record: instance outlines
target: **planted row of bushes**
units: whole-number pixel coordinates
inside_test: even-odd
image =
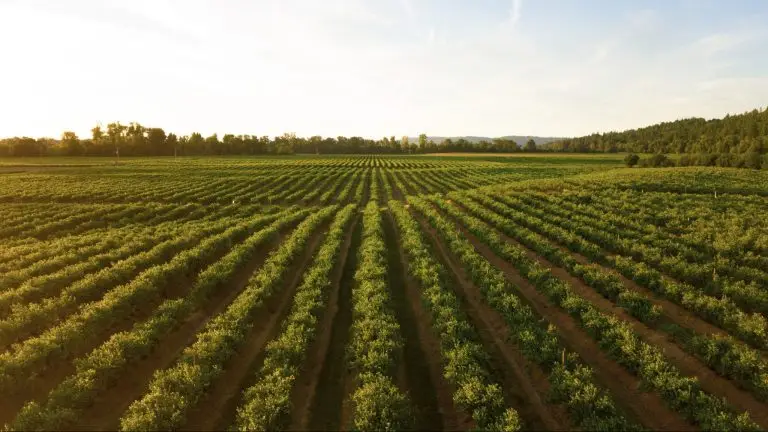
[[[266,261],[263,265],[250,279],[247,286],[225,310],[210,321],[198,334],[195,342],[184,350],[175,364],[167,369],[156,371],[147,392],[141,399],[134,401],[120,419],[120,430],[165,430],[178,428],[184,424],[188,414],[204,397],[215,380],[222,374],[226,362],[235,355],[246,339],[258,313],[269,298],[282,288],[289,266],[304,250],[311,236],[319,226],[337,210],[336,205],[321,209],[302,221],[294,231]]]
[[[264,225],[260,218],[232,226],[232,221],[224,220],[217,224],[190,234],[195,240],[196,246],[178,253],[167,263],[154,266],[142,272],[130,281],[111,290],[98,301],[82,306],[79,311],[40,335],[16,344],[9,350],[0,354],[0,391],[11,394],[26,383],[29,377],[46,369],[48,365],[59,359],[67,358],[99,338],[104,331],[131,316],[135,308],[145,305],[155,304],[163,298],[165,285],[176,277],[198,271],[205,263],[219,254],[229,250],[233,243],[240,240],[256,228]]]
[[[517,200],[498,195],[490,195],[486,199],[500,204],[507,208],[517,208],[526,215],[516,220],[525,224],[527,220],[531,229],[548,229],[541,221],[556,226],[561,230],[574,233],[580,235],[570,235],[569,244],[573,245],[575,251],[583,254],[599,262],[603,262],[615,268],[627,277],[683,306],[707,320],[723,327],[743,341],[763,350],[768,347],[768,322],[765,317],[758,313],[746,313],[726,296],[720,298],[707,294],[704,288],[700,288],[690,284],[673,282],[664,277],[662,273],[644,263],[622,255],[628,249],[611,236],[560,217],[550,215],[545,211],[532,208]],[[685,265],[673,264],[675,258],[669,257],[657,265],[664,270],[668,270],[676,276],[685,276]],[[732,292],[739,291],[740,304],[748,301],[746,297],[754,293],[758,294],[753,303],[760,304],[759,290],[728,290]],[[603,248],[618,254],[616,255],[605,255]],[[531,222],[533,217],[537,223]]]
[[[295,209],[280,215],[277,219],[273,216],[257,218],[261,225],[271,224],[253,234],[240,244],[236,245],[223,257],[200,273],[188,295],[182,299],[165,300],[147,320],[137,324],[130,330],[114,334],[104,343],[82,358],[75,360],[75,373],[67,378],[50,392],[43,402],[30,401],[24,406],[10,425],[12,430],[46,430],[74,428],[83,410],[92,405],[95,400],[110,389],[118,380],[127,379],[125,372],[128,367],[142,360],[161,344],[165,336],[176,329],[195,311],[203,307],[211,295],[231,282],[236,272],[256,255],[258,250],[275,238],[281,229],[306,217],[308,211]]]
[[[487,367],[489,360],[487,353],[479,342],[479,338],[475,329],[468,320],[457,297],[448,286],[444,268],[433,257],[426,244],[417,222],[401,203],[393,200],[389,202],[389,207],[394,217],[399,230],[402,247],[408,257],[408,271],[420,285],[422,302],[430,313],[434,333],[439,335],[444,376],[456,389],[453,396],[454,403],[471,415],[480,430],[504,430],[509,431],[521,429],[522,423],[518,413],[512,408],[506,408],[501,387],[493,378]]]
[[[549,203],[545,200],[534,199],[528,194],[514,194],[514,199],[533,209],[542,211],[550,216],[554,216],[582,226],[585,231],[579,231],[598,242],[605,242],[606,238],[610,238],[617,252],[648,263],[667,271],[679,279],[707,290],[710,294],[719,295],[725,287],[739,281],[761,285],[768,285],[768,275],[766,271],[733,263],[720,262],[714,257],[705,257],[690,248],[681,245],[676,239],[665,236],[658,229],[654,234],[640,235],[633,231],[619,228],[609,221],[601,218],[580,215],[565,209],[561,205]]]
[[[527,256],[523,249],[502,240],[496,231],[479,219],[462,212],[455,213],[466,227],[497,254],[516,267],[523,277],[552,302],[573,317],[598,344],[601,350],[639,378],[644,386],[657,392],[670,408],[678,412],[686,419],[706,430],[760,430],[747,413],[736,414],[725,401],[702,390],[696,377],[683,377],[675,366],[668,362],[660,350],[642,341],[627,323],[611,315],[603,313],[587,300],[573,292],[569,284],[552,275],[549,270]]]
[[[356,209],[356,204],[349,204],[336,215],[322,246],[316,255],[312,266],[305,274],[302,284],[298,287],[291,310],[282,327],[282,333],[268,344],[265,350],[263,365],[257,374],[256,383],[244,391],[243,401],[237,410],[235,426],[238,430],[283,430],[287,428],[291,412],[291,395],[296,380],[301,373],[300,369],[306,358],[309,347],[314,342],[321,313],[327,307],[328,291],[333,283],[331,277],[334,267],[339,264],[343,241]]]
[[[516,290],[501,272],[480,255],[455,225],[444,218],[424,199],[412,196],[407,200],[418,212],[425,216],[448,246],[452,253],[457,256],[488,304],[503,316],[511,331],[511,335],[520,347],[523,355],[530,361],[540,366],[549,373],[548,379],[551,385],[553,400],[566,406],[571,417],[572,422],[580,428],[592,430],[636,430],[640,428],[624,417],[608,394],[595,385],[591,371],[581,363],[575,353],[565,356],[565,351],[555,328],[544,324],[531,308],[525,304],[512,292]]]
[[[650,326],[655,326],[656,320],[664,312],[645,296],[626,287],[617,276],[604,271],[596,265],[581,265],[569,254],[552,245],[549,240],[481,206],[475,202],[459,195],[451,196],[473,215],[484,220],[507,235],[566,270],[624,309],[633,316]],[[753,392],[759,399],[768,400],[768,365],[757,351],[732,338],[697,334],[691,330],[667,323],[656,328],[673,336],[684,350],[700,358],[711,368],[723,376],[736,380],[737,384]]]
[[[336,198],[336,202],[342,203],[347,201],[353,192],[353,188],[356,184],[360,182],[362,177],[362,173],[359,169],[358,171],[351,172],[349,176],[349,181],[346,182],[344,186],[338,194]]]
[[[354,407],[352,422],[355,429],[364,431],[401,430],[408,429],[412,422],[408,397],[392,382],[396,368],[401,359],[403,342],[400,328],[393,311],[388,284],[388,270],[381,213],[377,203],[371,199],[363,211],[363,228],[361,244],[358,253],[358,267],[354,276],[355,282],[352,292],[352,321],[348,351],[352,369],[357,373],[357,386],[351,396]]]

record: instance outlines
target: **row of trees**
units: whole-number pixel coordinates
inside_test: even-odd
[[[522,147],[513,140],[502,138],[474,143],[462,138],[457,140],[447,139],[438,144],[422,134],[414,142],[407,137],[397,139],[393,136],[375,140],[358,137],[342,137],[332,138],[313,136],[309,138],[299,137],[290,132],[273,138],[266,136],[227,134],[220,138],[217,134],[205,137],[198,133],[182,136],[166,132],[161,128],[149,128],[136,123],[126,125],[116,122],[107,125],[106,130],[99,125],[91,129],[91,138],[81,139],[72,131],[63,132],[61,139],[18,137],[0,140],[0,156],[33,156],[56,155],[79,156],[117,156],[225,155],[291,154],[296,153],[339,154],[381,153],[388,154],[458,152],[500,152],[537,151],[535,141],[530,140]]]
[[[674,160],[664,154],[658,153],[645,158],[633,153],[628,154],[624,159],[625,164],[629,167],[638,165],[641,167],[663,167],[686,166],[699,166],[726,167],[752,169],[768,169],[768,154],[761,155],[755,152],[747,152],[742,154],[724,153],[709,153],[685,154]]]
[[[615,152],[699,154],[719,154],[768,153],[768,108],[731,116],[729,115],[722,119],[707,120],[700,118],[692,118],[662,123],[643,128],[602,134],[594,134],[584,137],[561,140],[544,145],[546,150],[569,152]]]
[[[342,137],[332,138],[317,136],[306,138],[287,133],[273,138],[266,136],[227,134],[220,138],[216,134],[206,137],[198,133],[182,136],[166,132],[160,128],[148,128],[134,122],[124,126],[118,122],[108,124],[105,130],[98,125],[92,129],[90,138],[82,139],[72,132],[63,132],[61,139],[18,137],[0,140],[0,156],[82,155],[86,156],[109,156],[118,154],[128,156],[212,155],[318,153],[323,154],[387,153],[391,154],[457,152],[528,152],[540,150],[559,152],[612,152],[700,154],[725,154],[768,153],[768,108],[712,120],[693,118],[663,123],[643,128],[560,140],[546,144],[539,149],[532,139],[522,146],[511,139],[501,138],[475,143],[462,138],[457,140],[447,139],[437,144],[422,133],[414,142],[407,137],[397,139],[393,136],[375,140],[358,137]]]

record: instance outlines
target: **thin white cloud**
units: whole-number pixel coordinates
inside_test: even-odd
[[[661,5],[655,11],[622,9],[601,15],[577,11],[557,25],[551,25],[551,15],[536,3],[516,1],[477,2],[456,11],[438,0],[259,0],[227,0],[225,9],[205,0],[106,0],[110,6],[92,6],[99,0],[68,0],[67,7],[76,13],[32,6],[48,4],[54,0],[0,1],[0,40],[13,40],[14,44],[0,44],[0,58],[20,67],[6,68],[0,81],[0,135],[56,135],[71,127],[84,136],[96,121],[136,121],[178,132],[279,134],[290,130],[302,135],[413,135],[425,130],[441,135],[504,135],[511,134],[574,135],[633,127],[686,116],[716,116],[756,107],[768,100],[768,79],[760,47],[767,39],[762,28],[745,18],[716,26],[688,23],[684,32]],[[173,33],[189,34],[201,43],[189,44]],[[114,11],[129,10],[125,17]]]
[[[512,5],[509,12],[509,22],[512,27],[516,26],[519,21],[521,17],[522,7],[522,0],[512,0]]]
[[[738,31],[714,33],[696,40],[692,45],[692,49],[697,53],[706,56],[711,56],[723,52],[730,51],[746,44],[756,39],[757,35],[753,32],[740,30]]]

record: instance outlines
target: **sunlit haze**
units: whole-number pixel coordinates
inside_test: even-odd
[[[59,136],[63,130],[73,130],[85,138],[96,122],[133,121],[183,134],[192,132],[273,135],[292,132],[302,135],[382,137],[393,135],[512,135],[569,136],[630,128],[689,116],[716,117],[764,106],[768,99],[768,2],[705,0],[616,1],[298,0],[212,1],[0,0],[0,135]]]

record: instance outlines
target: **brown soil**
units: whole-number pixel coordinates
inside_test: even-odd
[[[629,282],[629,287],[638,291],[642,292],[652,299],[656,299],[656,304],[662,305],[666,312],[668,304],[670,306],[670,319],[678,325],[691,328],[700,333],[705,334],[710,334],[729,335],[726,331],[704,321],[682,307],[677,305],[670,301],[663,299],[660,294],[655,293],[648,289],[640,286],[631,280],[624,277],[617,271],[608,267],[602,267],[621,277],[623,282]],[[560,244],[545,235],[540,234],[564,252],[572,254],[579,263],[586,264],[590,263],[589,259],[577,253],[570,251],[567,247]],[[669,275],[662,269],[646,261],[645,264],[659,272],[665,282],[680,285],[687,284]],[[600,248],[602,253],[609,257],[614,257],[619,255],[602,248]],[[760,347],[752,346],[755,349],[759,350],[763,356],[768,355],[766,351]],[[715,298],[721,298],[723,295],[712,295],[704,294]],[[746,312],[750,312],[749,308],[745,308],[740,306],[740,308]],[[557,224],[552,224],[560,228],[569,230]],[[585,238],[587,242],[600,246]],[[742,340],[738,336],[730,336]],[[637,260],[633,258],[635,261],[644,262],[643,260]],[[525,212],[525,208],[520,210]]]
[[[354,202],[354,194],[358,185],[363,178],[363,173],[361,172],[359,176],[355,172],[345,184],[343,187],[347,187],[346,186],[346,183],[351,183],[350,190],[346,197],[345,201],[336,201],[341,204],[346,204]]]
[[[390,181],[389,182],[392,189],[393,197],[396,200],[400,201],[404,201],[404,193],[397,186],[393,179],[393,173],[388,170],[390,169],[386,169],[383,174],[386,175],[390,177]]]
[[[562,407],[550,404],[545,402],[549,387],[546,374],[536,365],[529,362],[523,357],[519,349],[511,341],[512,332],[501,315],[485,303],[478,287],[475,286],[460,264],[455,259],[433,228],[419,215],[414,215],[429,238],[438,259],[450,272],[456,292],[472,324],[478,331],[481,341],[490,355],[490,368],[501,384],[508,404],[517,410],[523,419],[526,428],[537,430],[564,430],[569,428],[568,415]]]
[[[312,395],[307,420],[301,414],[292,420],[292,425],[301,424],[299,429],[322,430],[333,430],[348,429],[351,416],[351,408],[348,397],[355,389],[355,377],[347,366],[346,346],[349,339],[352,320],[351,290],[354,284],[354,276],[357,266],[357,251],[361,241],[362,225],[358,219],[352,231],[352,239],[336,297],[332,299],[327,313],[331,315],[332,324],[324,328],[324,333],[329,331],[330,335],[322,334],[317,341],[328,339],[325,349],[320,348],[324,353]]]
[[[318,322],[317,336],[307,352],[307,357],[301,369],[301,373],[295,382],[292,394],[290,430],[308,430],[312,413],[318,410],[338,410],[340,404],[325,406],[325,398],[318,399],[318,389],[322,371],[329,353],[332,349],[331,345],[335,318],[339,314],[340,304],[340,295],[342,284],[351,284],[353,273],[349,272],[354,265],[354,255],[356,250],[352,248],[354,234],[357,230],[360,218],[358,214],[351,225],[351,229],[347,234],[342,245],[339,258],[331,277],[332,285],[327,295],[327,304]]]
[[[130,330],[135,324],[148,318],[159,305],[159,301],[154,301],[143,304],[136,308],[132,314],[125,318],[100,327],[92,339],[84,341],[79,345],[71,347],[65,358],[56,358],[49,361],[42,370],[36,371],[31,375],[27,377],[27,382],[14,393],[0,398],[0,422],[5,422],[13,418],[26,402],[32,400],[40,401],[44,399],[48,393],[61,383],[67,377],[76,372],[72,360],[88,353],[107,340],[113,334]],[[167,286],[191,286],[191,279],[186,276],[172,278]]]
[[[407,266],[392,214],[388,211],[384,221],[384,237],[387,242],[389,277],[389,285],[397,318],[404,340],[403,357],[400,363],[402,371],[400,383],[410,396],[415,410],[415,428],[419,430],[464,430],[469,429],[471,418],[465,414],[459,414],[453,403],[454,390],[443,376],[443,368],[439,337],[433,331],[430,315],[424,309],[422,305],[418,285],[406,272]]]
[[[737,410],[749,412],[755,422],[764,428],[768,428],[768,405],[758,400],[748,392],[737,387],[734,382],[719,375],[698,359],[686,352],[678,345],[670,340],[671,336],[659,330],[657,326],[650,327],[639,321],[624,309],[607,299],[587,285],[582,280],[571,275],[564,269],[557,266],[503,234],[499,233],[504,240],[523,249],[529,258],[537,260],[540,264],[549,269],[553,275],[569,284],[574,292],[588,300],[602,312],[616,316],[629,324],[642,340],[661,349],[668,360],[678,368],[683,375],[696,377],[700,380],[700,384],[704,390],[718,397],[725,397]],[[472,235],[462,227],[462,231],[468,236]]]
[[[375,170],[373,171],[376,180],[378,184],[379,194],[380,197],[378,202],[383,205],[386,205],[387,201],[389,200],[385,186],[384,187],[383,173],[381,169],[379,169],[378,172]]]
[[[185,348],[194,342],[197,334],[214,317],[223,311],[247,285],[249,278],[263,263],[269,254],[280,242],[280,236],[257,253],[247,264],[237,271],[232,280],[224,287],[216,291],[203,308],[190,315],[182,325],[167,336],[154,352],[145,358],[129,367],[122,375],[131,377],[130,380],[119,380],[81,416],[82,421],[78,428],[86,430],[116,429],[119,424],[119,418],[133,401],[141,397],[148,387],[155,371],[169,367]]]
[[[255,374],[262,365],[264,357],[264,349],[268,343],[280,334],[282,323],[290,312],[295,293],[303,278],[304,270],[311,266],[314,256],[324,238],[328,222],[319,227],[309,240],[303,253],[285,272],[289,278],[280,292],[268,299],[258,315],[243,346],[239,349],[236,355],[227,362],[223,372],[208,390],[207,396],[197,404],[196,408],[188,414],[187,423],[180,429],[193,431],[204,430],[224,430],[233,422],[236,413],[236,409],[242,398],[242,392],[252,384],[256,378]]]
[[[638,292],[646,296],[649,300],[663,309],[663,314],[672,322],[682,327],[688,328],[698,333],[706,335],[717,335],[726,336],[729,334],[724,330],[703,320],[681,306],[668,300],[663,298],[658,294],[647,288],[641,286],[632,280],[627,278],[613,268],[604,266],[590,261],[587,257],[571,251],[565,247],[550,241],[551,244],[557,247],[562,251],[571,255],[578,263],[586,265],[591,264],[599,266],[601,270],[612,274],[618,277],[625,287]],[[513,242],[515,240],[508,239]]]
[[[397,178],[401,180],[401,184],[405,187],[405,190],[400,191],[401,193],[401,199],[404,199],[405,196],[415,194],[417,193],[413,185],[409,183],[405,180],[405,176],[403,175],[401,171],[393,170],[391,173],[392,176]]]
[[[362,200],[359,204],[364,206],[369,202],[370,198],[370,189],[371,181],[374,180],[372,168],[368,168],[361,181],[364,181],[363,192],[363,196]]]
[[[550,304],[544,295],[538,292],[511,264],[497,256],[490,248],[466,231],[462,232],[479,253],[485,257],[491,264],[503,271],[508,280],[518,287],[520,296],[540,315],[556,326],[568,349],[575,352],[594,369],[596,378],[601,385],[610,390],[617,403],[621,406],[639,422],[650,429],[659,430],[695,430],[696,428],[685,420],[677,413],[669,409],[659,395],[640,391],[641,381],[603,353],[597,344],[584,330],[580,328],[574,319],[561,309]]]

